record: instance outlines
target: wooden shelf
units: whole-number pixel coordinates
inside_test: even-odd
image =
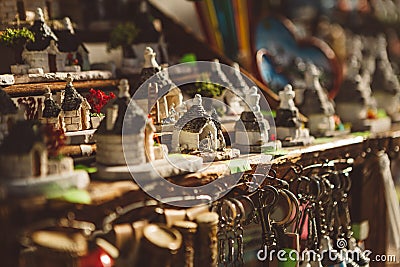
[[[37,96],[41,96],[46,92],[46,88],[49,87],[53,92],[60,91],[65,89],[65,82],[49,82],[45,83],[20,84],[18,84],[9,86],[4,88],[4,91],[8,93],[12,97]],[[115,90],[118,84],[118,80],[92,80],[90,81],[74,81],[74,86],[77,90],[82,92],[90,89],[90,88],[106,90]]]

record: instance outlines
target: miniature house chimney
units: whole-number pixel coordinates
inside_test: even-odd
[[[65,17],[63,20],[63,23],[66,30],[70,31],[71,34],[74,34],[75,32],[71,21],[69,17]]]
[[[315,83],[318,82],[319,74],[319,72],[317,68],[314,64],[308,63],[307,66],[307,70],[305,73],[305,80],[307,87],[311,89],[311,88],[315,89],[316,88]]]
[[[37,8],[36,11],[35,16],[35,20],[44,22],[45,21],[44,16],[43,10],[41,8]]]
[[[118,87],[119,91],[118,97],[121,98],[125,97],[130,98],[129,89],[129,84],[127,79],[121,79]]]
[[[45,100],[50,99],[54,99],[52,97],[52,93],[50,88],[48,86],[46,89],[46,93],[44,94]]]
[[[193,105],[197,105],[201,106],[202,104],[202,98],[200,94],[196,94],[193,100]]]
[[[245,98],[247,106],[249,107],[245,109],[250,109],[247,111],[259,112],[260,110],[259,102],[260,98],[260,96],[257,91],[257,87],[256,86],[252,86],[249,90],[248,94],[246,94],[246,98]]]
[[[160,67],[156,60],[156,54],[151,47],[146,47],[144,54],[144,58],[145,60],[143,68],[158,68]]]
[[[287,84],[284,88],[284,90],[280,91],[279,94],[280,104],[279,108],[282,109],[293,110],[294,107],[295,109],[294,96],[295,98],[295,93],[293,90],[291,85],[289,84]]]
[[[68,73],[66,78],[67,86],[73,86],[72,81],[73,83],[73,78],[70,73]]]

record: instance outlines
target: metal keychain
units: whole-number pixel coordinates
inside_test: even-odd
[[[276,188],[272,186],[266,186],[258,190],[257,199],[258,203],[257,208],[257,214],[259,218],[262,230],[262,248],[267,247],[269,251],[276,248],[277,244],[276,240],[276,236],[272,228],[270,218],[269,216],[272,209],[275,205],[278,199],[278,192]]]
[[[244,234],[243,226],[242,224],[244,220],[245,212],[243,204],[238,200],[232,197],[231,201],[236,205],[237,209],[237,216],[235,219],[234,229],[236,245],[237,247],[237,251],[235,257],[234,256],[233,266],[242,266],[244,265],[243,258],[244,251],[243,242],[243,232]]]

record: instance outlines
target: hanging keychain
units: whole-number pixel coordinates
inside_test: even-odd
[[[348,193],[351,187],[351,179],[349,175],[351,168],[347,168],[343,170],[336,173],[341,180],[342,184],[342,195],[338,205],[340,215],[341,213],[343,234],[342,236],[347,242],[347,247],[353,257],[353,262],[357,264],[358,266],[363,267],[369,267],[370,259],[362,252],[361,248],[357,246],[357,242],[353,236],[353,232],[351,230],[351,223],[350,212],[348,204]]]
[[[262,233],[262,246],[260,251],[263,251],[265,255],[259,259],[263,261],[263,265],[271,267],[273,266],[277,266],[277,259],[271,260],[271,251],[274,250],[275,251],[277,247],[276,236],[272,228],[270,219],[269,215],[272,209],[277,202],[279,193],[275,187],[267,185],[257,191],[256,198],[257,196],[257,216],[261,225]]]
[[[302,254],[302,259],[301,266],[308,267],[322,267],[321,260],[319,253],[319,242],[316,217],[315,216],[316,202],[322,192],[319,183],[314,179],[310,179],[309,177],[299,176],[290,181],[290,188],[296,195],[300,202],[302,207],[301,216],[295,226],[297,230],[301,235],[302,237],[306,236],[305,249]],[[305,236],[304,231],[307,231]]]
[[[279,193],[283,195],[286,200],[289,207],[288,215],[284,220],[272,223],[277,235],[278,247],[281,250],[285,251],[285,259],[282,261],[278,261],[278,267],[295,267],[298,265],[298,261],[297,257],[299,250],[299,237],[298,233],[294,232],[288,232],[287,227],[297,220],[299,215],[299,203],[297,199],[293,193],[286,189],[280,189]]]
[[[233,199],[229,199],[236,205],[238,211],[235,219],[234,228],[235,238],[237,249],[237,250],[236,254],[234,258],[233,265],[234,266],[240,267],[244,265],[243,256],[244,251],[243,242],[243,228],[242,224],[244,220],[245,212],[243,204],[238,200],[234,198],[231,198]]]
[[[234,228],[233,230],[234,221],[237,215],[236,208],[234,204],[230,200],[224,199],[218,203],[212,210],[215,211],[219,214],[220,219],[219,220],[219,225],[217,234],[218,246],[218,263],[224,266],[228,266],[233,260],[234,248]]]

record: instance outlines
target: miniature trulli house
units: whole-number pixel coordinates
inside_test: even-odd
[[[58,38],[56,36],[49,26],[45,22],[43,13],[42,9],[38,8],[36,12],[36,16],[35,21],[33,25],[30,29],[33,33],[35,38],[35,42],[28,42],[22,54],[22,59],[27,63],[28,72],[33,73],[39,73],[43,72],[46,73],[60,71],[64,71],[65,61],[66,57],[58,50],[57,45]],[[23,73],[25,71],[22,69],[17,70]],[[22,68],[25,66],[20,66]]]
[[[8,94],[0,87],[0,143],[8,133],[10,126],[15,120],[16,115],[18,110],[17,107]]]
[[[66,131],[72,131],[85,130],[90,128],[90,105],[85,98],[84,98],[77,92],[72,83],[73,79],[69,73],[66,80],[67,80],[61,107],[63,114],[62,113],[64,126]]]
[[[40,119],[40,123],[50,125],[56,129],[63,128],[61,124],[62,122],[61,111],[61,107],[56,103],[52,97],[52,94],[50,88],[47,88],[47,92],[45,93],[44,108],[42,113],[42,117]]]
[[[265,151],[269,146],[269,134],[270,126],[269,122],[265,119],[261,112],[259,103],[260,101],[260,96],[257,87],[253,86],[249,90],[248,94],[246,96],[246,101],[245,111],[241,112],[240,120],[237,121],[235,125],[235,145],[241,152],[248,153],[259,153]]]
[[[46,137],[51,137],[53,133],[47,130],[52,130],[33,120],[25,120],[25,105],[21,105],[19,110],[17,119],[10,132],[0,147],[0,182],[4,188],[6,194],[13,194],[25,196],[30,195],[51,195],[55,196],[72,187],[79,188],[85,188],[89,183],[89,177],[86,171],[80,170],[74,171],[73,158],[67,157],[57,157],[60,155],[53,155],[56,157],[49,157],[49,153],[55,152],[52,147],[52,142]],[[58,190],[54,191],[55,187]]]
[[[0,171],[1,177],[9,179],[20,179],[30,177],[41,177],[46,176],[48,169],[48,158],[47,149],[45,144],[38,124],[31,120],[26,121],[24,118],[25,108],[21,105],[18,115],[18,120],[12,128],[9,135],[5,139],[0,149]]]
[[[145,137],[146,116],[140,107],[133,103],[129,106],[131,99],[129,93],[129,85],[126,79],[120,81],[118,97],[107,107],[106,118],[102,121],[95,134],[97,147],[96,160],[99,164],[110,166],[119,166],[128,164],[125,157],[129,158],[129,165],[138,165],[146,162],[146,144],[150,143],[145,141]],[[122,139],[130,144],[128,149],[123,147]],[[125,127],[126,131],[123,137],[123,127]],[[151,134],[150,130],[147,134]]]
[[[148,89],[141,89],[137,95],[136,93],[135,99],[140,98],[144,99],[138,103],[144,110],[149,110],[148,114],[152,114],[155,123],[160,124],[164,118],[169,117],[169,111],[174,107],[179,107],[183,101],[182,91],[170,80],[167,70],[163,70],[156,61],[156,54],[151,47],[146,47],[144,54],[145,62],[140,75],[139,89],[142,84],[147,85]],[[147,81],[151,78],[151,81]]]
[[[58,38],[58,43],[57,43],[59,51],[65,55],[66,61],[67,66],[64,67],[64,71],[78,71],[82,70],[85,71],[90,70],[89,53],[87,49],[80,38],[76,34],[71,22],[70,18],[66,17],[63,19],[64,29],[56,31],[55,32]],[[77,59],[79,65],[69,65],[68,61],[70,56],[73,59]]]
[[[191,107],[176,123],[173,131],[172,142],[172,148],[178,152],[186,152],[199,151],[205,148],[212,151],[221,150],[225,148],[225,141],[222,133],[221,124],[206,112],[202,104],[202,99],[200,94],[196,94]],[[206,145],[206,147],[202,147],[202,143]]]
[[[294,102],[295,94],[290,84],[287,84],[284,89],[279,92],[280,105],[276,112],[276,119],[275,121],[277,138],[282,141],[282,146],[288,146],[305,145],[310,144],[315,139],[309,135],[309,130],[302,127],[302,122],[299,116],[299,112]]]

